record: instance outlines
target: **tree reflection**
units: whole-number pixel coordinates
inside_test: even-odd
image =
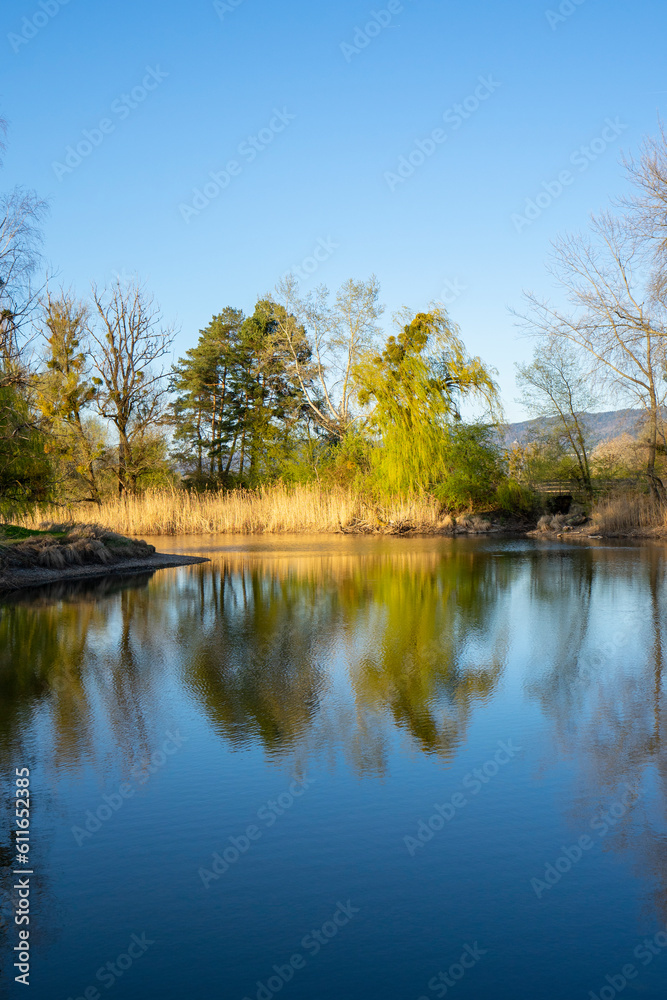
[[[163,737],[159,724],[160,679],[159,666],[163,659],[166,633],[161,621],[169,612],[164,602],[148,599],[149,574],[138,577],[109,579],[93,582],[71,583],[17,596],[0,606],[0,764],[5,770],[27,753],[26,739],[37,718],[46,734],[51,753],[41,765],[48,768],[75,770],[101,756],[97,763],[100,776],[120,762],[124,771],[129,771],[135,762],[149,755]]]
[[[384,767],[389,718],[423,750],[447,756],[461,739],[475,702],[489,695],[502,673],[507,639],[506,627],[490,625],[509,584],[513,563],[469,552],[383,555],[334,559],[323,557],[263,561],[244,556],[228,556],[214,565],[198,567],[198,588],[191,587],[179,602],[179,640],[187,679],[219,729],[235,745],[244,747],[258,738],[269,753],[341,750],[360,773],[379,773]],[[320,664],[343,658],[353,686],[336,684],[334,675]]]
[[[484,554],[456,553],[425,566],[423,560],[400,566],[387,566],[377,577],[371,592],[356,597],[349,607],[355,630],[364,633],[363,649],[358,656],[350,649],[352,677],[359,704],[376,711],[386,706],[398,726],[409,734],[422,751],[448,757],[461,741],[475,703],[488,697],[495,687],[504,667],[508,635],[500,610],[510,577],[510,563],[500,563]]]
[[[319,705],[320,693],[326,677],[318,662],[317,652],[327,629],[327,603],[314,600],[313,585],[288,574],[284,577],[256,566],[233,567],[225,562],[197,568],[197,582],[180,596],[177,634],[186,680],[202,701],[219,731],[236,746],[247,746],[258,740],[270,754],[294,748],[306,735]]]
[[[590,574],[572,574],[549,596],[549,608],[559,621],[559,631],[569,636],[568,646],[555,646],[547,657],[542,653],[543,670],[528,688],[539,700],[545,713],[556,722],[555,736],[563,754],[577,761],[578,787],[570,819],[577,828],[588,829],[591,820],[622,800],[629,788],[630,808],[615,818],[613,830],[605,840],[605,849],[631,856],[639,876],[649,883],[652,903],[663,921],[667,921],[667,765],[664,749],[666,720],[663,692],[665,596],[664,553],[653,544],[634,551],[633,558],[619,558],[612,548],[575,561],[579,566],[590,562]],[[612,623],[594,613],[608,606],[622,611]]]

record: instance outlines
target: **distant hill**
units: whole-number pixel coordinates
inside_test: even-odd
[[[596,413],[581,414],[591,448],[625,433],[635,436],[639,433],[646,419],[645,411],[637,409],[621,409]],[[506,445],[516,443],[523,444],[536,434],[540,434],[559,424],[556,419],[538,418],[530,420],[508,424],[504,436]]]

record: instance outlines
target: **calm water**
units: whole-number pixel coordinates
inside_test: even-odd
[[[142,577],[31,593],[0,605],[0,748],[3,814],[1,845],[3,996],[22,995],[9,957],[17,939],[9,805],[15,768],[30,767],[32,796],[31,993],[33,1000],[87,997],[326,1000],[380,998],[561,998],[664,997],[667,980],[667,722],[663,676],[663,632],[666,627],[665,550],[657,546],[570,547],[526,542],[342,539],[268,542],[228,539],[172,541],[168,548],[209,554],[212,563]]]

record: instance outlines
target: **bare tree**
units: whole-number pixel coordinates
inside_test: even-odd
[[[628,156],[624,161],[628,176],[633,186],[632,195],[621,200],[633,228],[635,241],[638,251],[651,269],[654,295],[664,304],[667,300],[667,132],[663,123],[659,122],[658,135],[645,137],[638,157]]]
[[[516,364],[518,384],[522,393],[520,401],[533,415],[557,419],[569,448],[576,458],[581,483],[589,494],[592,490],[591,478],[583,412],[596,405],[597,399],[591,388],[591,378],[582,366],[571,344],[566,340],[552,336],[542,336],[535,348],[532,364]]]
[[[40,261],[40,223],[46,205],[33,193],[17,188],[11,192],[0,196],[0,501],[18,505],[36,498],[45,499],[48,489],[50,474],[44,458],[43,440],[34,408],[34,390],[32,374],[21,334],[38,302],[38,295],[30,283]],[[6,122],[0,118],[0,161],[5,148]]]
[[[93,299],[98,315],[99,327],[92,326],[91,336],[98,349],[94,354],[94,369],[98,375],[92,381],[100,387],[96,401],[101,416],[111,422],[118,434],[118,451],[117,474],[119,495],[136,490],[138,476],[151,467],[151,447],[155,442],[155,433],[163,417],[167,391],[166,374],[159,365],[168,352],[175,335],[172,328],[164,326],[160,312],[153,300],[140,285],[134,284],[127,286],[118,281],[102,291],[93,286]]]
[[[667,499],[665,489],[655,470],[658,435],[662,409],[667,397],[667,312],[663,303],[656,295],[653,276],[639,247],[631,220],[606,213],[592,218],[587,236],[566,236],[555,242],[550,268],[570,303],[570,311],[561,310],[528,294],[528,311],[522,318],[529,331],[571,342],[589,357],[591,375],[600,387],[643,408],[648,416],[648,440],[646,473],[653,496],[662,500]]]
[[[0,197],[0,383],[6,385],[19,383],[25,379],[25,368],[20,365],[19,330],[29,317],[39,295],[31,288],[31,280],[40,262],[41,222],[46,210],[46,203],[33,192],[16,187],[13,191]],[[6,121],[0,118],[0,158],[5,150]]]
[[[33,193],[17,188],[8,195],[0,196],[0,356],[3,362],[16,363],[20,355],[18,338],[19,330],[29,317],[39,295],[31,286],[31,278],[39,264],[40,222],[45,210],[45,204]]]
[[[304,298],[300,297],[297,279],[290,274],[276,287],[277,299],[286,311],[279,325],[279,334],[291,355],[303,395],[316,422],[330,437],[342,439],[353,422],[353,407],[358,387],[355,377],[355,368],[365,352],[372,347],[379,332],[378,320],[385,308],[379,302],[379,283],[374,275],[366,281],[347,280],[339,289],[331,305],[329,290],[323,285]],[[304,327],[310,337],[311,357],[306,362],[301,349]]]

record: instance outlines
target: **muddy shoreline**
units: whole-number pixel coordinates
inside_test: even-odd
[[[145,572],[152,572],[162,569],[201,564],[209,561],[206,557],[156,553],[144,558],[132,558],[111,564],[93,564],[53,569],[44,567],[14,568],[0,573],[0,595],[14,592],[18,590],[67,581],[74,581],[95,578],[128,575]]]

